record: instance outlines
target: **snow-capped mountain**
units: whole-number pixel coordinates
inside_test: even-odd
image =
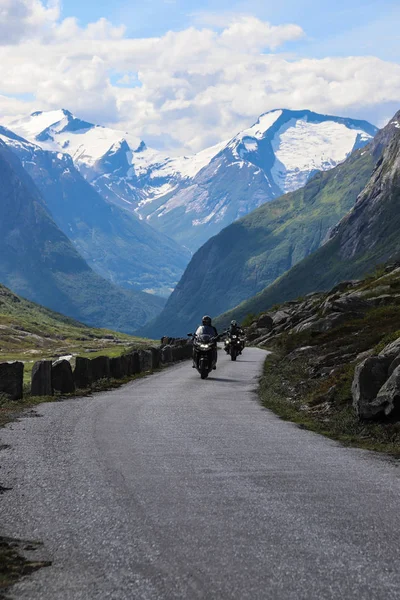
[[[45,150],[39,146],[22,138],[4,127],[0,127],[0,143],[4,142],[13,153],[17,155],[26,171],[32,178],[46,203],[46,208],[51,214],[56,224],[71,241],[93,270],[103,277],[124,288],[147,291],[164,296],[168,296],[180,277],[190,258],[190,252],[180,246],[173,240],[139,219],[134,213],[122,209],[104,199],[76,168],[69,154]]]
[[[368,122],[322,115],[308,111],[273,110],[262,115],[255,124],[229,140],[192,156],[170,157],[147,147],[145,143],[133,135],[81,121],[65,110],[43,113],[37,112],[26,118],[8,123],[9,128],[46,149],[70,154],[75,164],[87,180],[108,200],[136,212],[138,216],[192,250],[196,249],[230,223],[267,201],[303,186],[315,172],[332,168],[344,160],[354,150],[366,144],[378,130]]]

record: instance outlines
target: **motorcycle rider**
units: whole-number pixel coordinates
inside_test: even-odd
[[[228,329],[227,332],[229,336],[230,337],[234,335],[238,336],[239,337],[243,335],[243,330],[238,324],[236,320],[232,320]],[[229,343],[225,348],[226,351],[229,355]],[[240,353],[241,355],[241,350]]]
[[[212,320],[210,316],[206,315],[202,317],[202,324],[197,329],[195,333],[196,336],[203,335],[208,335],[212,337],[218,337],[218,333],[216,328],[212,324]],[[216,370],[217,356],[217,347],[216,343],[213,352],[213,362],[214,364],[213,369]],[[193,363],[193,369],[195,366]],[[194,358],[194,353],[193,356]]]

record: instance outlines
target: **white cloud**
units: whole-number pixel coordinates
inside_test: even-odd
[[[0,45],[15,44],[27,39],[33,38],[37,36],[42,36],[47,30],[53,26],[55,22],[59,17],[60,9],[58,0],[51,0],[47,3],[43,3],[39,0],[0,0]]]
[[[4,115],[21,114],[24,103],[20,100],[12,103],[8,96],[33,95],[37,101],[26,101],[26,110],[65,107],[85,118],[132,130],[146,140],[162,143],[167,139],[179,149],[197,150],[232,135],[263,112],[276,107],[305,108],[336,114],[363,112],[384,103],[400,102],[400,65],[369,57],[327,58],[322,60],[298,59],[279,53],[268,53],[302,37],[304,33],[295,23],[273,26],[254,17],[243,15],[230,16],[224,27],[198,26],[177,32],[169,32],[158,38],[134,39],[126,37],[124,28],[115,26],[103,19],[82,29],[74,19],[59,20],[58,4],[44,4],[37,0],[0,0],[0,32],[8,30],[8,38],[3,36],[0,48],[0,93],[8,98],[0,98],[0,110]]]

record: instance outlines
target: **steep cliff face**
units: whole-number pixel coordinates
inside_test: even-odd
[[[113,285],[93,272],[49,215],[44,201],[35,185],[15,155],[0,141],[0,282],[22,296],[69,316],[93,325],[123,330],[130,332],[140,324],[155,316],[162,306],[163,300],[144,293],[125,291]]]
[[[375,141],[373,147],[373,152],[382,152],[371,177],[360,194],[354,207],[338,224],[331,232],[329,241],[314,253],[302,261],[275,282],[260,293],[221,316],[219,322],[224,323],[234,316],[239,319],[250,313],[257,313],[267,309],[277,303],[297,298],[314,291],[326,290],[345,279],[358,278],[373,270],[376,265],[390,261],[398,260],[400,253],[400,110]]]
[[[330,237],[332,239],[338,238],[340,242],[339,256],[341,260],[352,260],[365,254],[369,255],[376,253],[397,251],[396,231],[394,225],[398,220],[400,204],[400,110],[391,122],[390,127],[391,136],[386,139],[386,146],[374,172],[370,180],[358,198],[354,207],[333,230]],[[382,246],[387,246],[384,250]]]

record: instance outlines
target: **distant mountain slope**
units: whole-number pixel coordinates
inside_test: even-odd
[[[0,222],[0,282],[26,298],[91,325],[131,332],[159,312],[163,304],[162,299],[141,292],[125,291],[111,284],[92,271],[48,214],[44,201],[31,179],[15,155],[0,140],[0,210],[2,216]]]
[[[156,293],[168,296],[180,277],[190,258],[189,251],[181,247],[174,241],[151,227],[135,215],[106,201],[83,177],[77,170],[68,154],[42,150],[38,145],[26,141],[5,128],[0,127],[0,137],[19,158],[41,192],[54,220],[67,237],[73,242],[81,255],[97,273],[116,284],[129,289],[151,290]]]
[[[366,144],[378,130],[368,122],[316,114],[310,111],[275,110],[261,116],[253,126],[241,132],[229,141],[205,150],[193,156],[170,158],[149,148],[135,136],[81,121],[65,110],[46,113],[39,112],[10,124],[12,130],[46,149],[70,154],[79,170],[105,198],[119,205],[128,206],[153,226],[193,251],[226,226],[262,204],[287,192],[297,190],[317,171],[325,171],[344,161],[350,153]]]
[[[137,339],[121,333],[111,334],[109,330],[91,328],[79,322],[18,296],[4,286],[0,284],[0,360],[9,360],[25,356],[30,358],[46,356],[48,352],[66,352],[71,348],[88,347],[101,350],[103,346],[119,343],[128,343]]]
[[[196,249],[229,224],[267,202],[286,192],[293,191],[304,185],[314,173],[331,169],[344,160],[353,151],[365,145],[375,134],[377,129],[366,122],[327,116],[307,111],[274,110],[261,116],[255,125],[237,135],[193,178],[168,196],[157,200],[155,211],[151,202],[137,209],[148,218],[149,222],[192,250]]]
[[[168,335],[181,334],[194,327],[202,313],[217,315],[249,298],[273,282],[279,276],[318,248],[324,241],[329,231],[353,206],[359,193],[366,184],[380,155],[381,147],[378,137],[367,147],[352,154],[346,161],[330,171],[319,173],[308,182],[305,187],[267,203],[228,227],[212,238],[196,252],[159,317],[143,329],[146,334],[155,335],[165,332],[168,323]]]
[[[388,261],[400,259],[400,112],[399,111],[375,141],[383,153],[371,178],[359,196],[354,207],[333,230],[329,241],[314,253],[302,261],[260,293],[221,316],[217,321],[221,324],[226,324],[232,317],[240,320],[250,313],[256,314],[269,309],[272,305],[297,298],[310,292],[326,290],[343,280],[361,277],[373,270],[375,266]]]

